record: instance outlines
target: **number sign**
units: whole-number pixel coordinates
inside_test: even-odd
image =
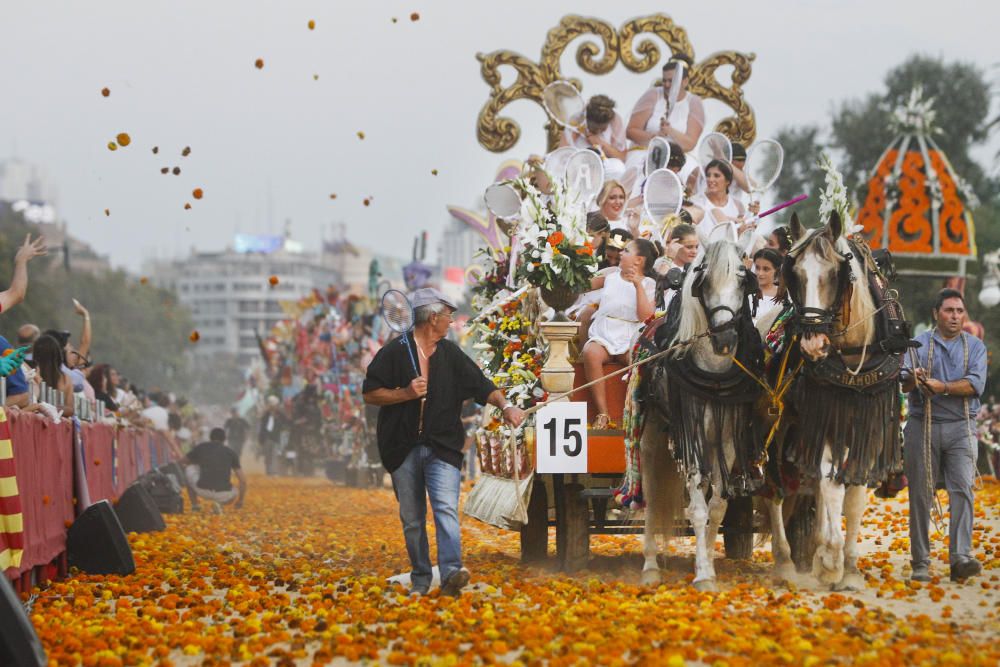
[[[546,406],[539,411],[536,421],[536,470],[540,473],[586,473],[588,465],[587,440],[587,404],[583,402],[558,402]]]

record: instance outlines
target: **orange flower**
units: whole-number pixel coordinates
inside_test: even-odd
[[[118,134],[116,138],[119,145],[125,147],[129,145],[131,141],[130,134],[122,132]]]
[[[588,245],[586,245],[576,249],[576,253],[579,255],[583,255],[590,256],[593,254],[593,248]]]
[[[202,188],[195,188],[192,193],[193,197],[196,199],[202,199],[203,195],[203,191]]]
[[[565,235],[560,231],[556,231],[549,235],[547,241],[550,245],[555,246],[559,245],[565,239]]]

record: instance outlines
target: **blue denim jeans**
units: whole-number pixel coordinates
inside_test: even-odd
[[[439,571],[442,583],[461,567],[461,547],[458,509],[461,471],[435,455],[432,449],[426,446],[417,446],[412,449],[401,466],[391,474],[394,489],[399,505],[405,541],[412,569],[411,584],[416,589],[429,587],[432,579],[432,569],[426,527],[426,504],[429,497],[436,529]]]

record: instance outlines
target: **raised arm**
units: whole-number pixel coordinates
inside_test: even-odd
[[[77,349],[79,355],[85,359],[89,357],[89,349],[91,345],[92,335],[90,312],[77,300],[73,299],[74,311],[83,318],[83,324],[80,343]]]
[[[47,254],[43,237],[39,237],[32,242],[30,233],[15,255],[14,270],[10,286],[0,294],[0,312],[6,312],[22,301],[25,297],[28,285],[27,263],[35,257]]]

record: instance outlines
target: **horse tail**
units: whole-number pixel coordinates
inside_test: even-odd
[[[683,517],[685,480],[678,463],[670,450],[667,431],[663,420],[655,410],[650,410],[641,439],[641,463],[644,499],[646,503],[646,530],[661,534],[668,539],[676,534],[679,521]]]

